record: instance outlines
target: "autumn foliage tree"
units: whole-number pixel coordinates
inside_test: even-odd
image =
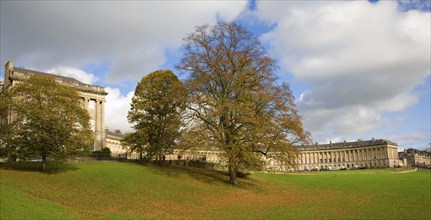
[[[81,105],[81,99],[77,91],[72,88],[59,84],[51,77],[39,75],[33,75],[28,79],[15,85],[11,90],[6,91],[2,94],[3,102],[2,106],[6,106],[10,116],[7,126],[6,134],[2,134],[3,149],[3,153],[12,160],[19,159],[24,160],[36,157],[40,157],[42,161],[42,170],[45,170],[48,159],[57,160],[63,160],[71,156],[88,154],[93,144],[94,137],[91,130],[89,121],[90,117],[88,113]]]
[[[128,113],[128,121],[133,124],[134,132],[129,134],[124,138],[123,143],[132,151],[140,153],[140,155],[145,154],[147,158],[152,160],[160,158],[164,154],[169,153],[176,143],[175,142],[179,136],[179,131],[181,124],[181,115],[184,109],[184,105],[186,93],[181,81],[169,70],[159,70],[144,76],[137,86],[133,97],[130,110]]]
[[[182,139],[188,146],[216,148],[222,152],[229,171],[230,183],[237,184],[237,174],[239,170],[260,169],[264,164],[264,157],[272,158],[286,165],[293,164],[297,154],[293,144],[303,143],[308,141],[310,134],[303,129],[301,118],[296,109],[293,96],[287,84],[283,83],[279,84],[274,73],[277,68],[275,60],[269,57],[257,38],[240,26],[234,23],[219,23],[213,26],[205,25],[196,28],[194,33],[189,34],[185,39],[184,52],[183,58],[177,68],[189,76],[185,83],[189,92],[188,113],[190,124]]]

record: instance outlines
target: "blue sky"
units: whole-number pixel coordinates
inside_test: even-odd
[[[110,130],[119,129],[131,131],[126,118],[134,88],[143,75],[159,69],[173,69],[181,57],[182,39],[197,26],[207,23],[213,24],[219,21],[234,21],[244,26],[259,38],[271,57],[277,59],[280,69],[277,73],[280,81],[289,83],[293,92],[306,129],[310,131],[314,141],[321,143],[349,140],[380,138],[391,140],[399,144],[400,149],[412,147],[425,149],[431,141],[430,114],[431,59],[430,24],[430,1],[401,1],[394,1],[177,1],[76,1],[21,1],[1,1],[1,24],[0,28],[1,64],[13,59],[15,65],[48,72],[57,72],[74,77],[86,83],[104,86],[109,93],[107,97],[106,124]]]

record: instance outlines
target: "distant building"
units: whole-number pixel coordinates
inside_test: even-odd
[[[387,140],[379,139],[373,139],[371,140],[360,140],[352,142],[345,142],[324,144],[306,145],[297,146],[297,148],[300,152],[297,162],[299,170],[324,169],[363,168],[375,168],[394,167],[401,166],[398,156],[398,145],[395,143]]]
[[[131,159],[135,159],[133,160],[139,159],[139,154],[135,152],[128,152],[128,150],[124,148],[123,147],[121,141],[124,138],[126,134],[122,133],[121,130],[118,129],[113,132],[109,131],[109,129],[106,129],[105,134],[106,132],[106,147],[110,148],[111,153],[111,157],[116,158]]]
[[[409,167],[431,167],[431,152],[418,150],[417,149],[409,148],[410,149],[405,149],[404,151],[399,153],[399,158],[404,160],[405,162],[406,160],[406,166]]]
[[[106,146],[106,139],[104,118],[105,98],[107,94],[104,89],[104,87],[91,85],[83,83],[73,78],[60,75],[61,74],[51,74],[23,68],[14,67],[14,63],[9,60],[5,66],[5,76],[1,91],[13,89],[13,86],[27,79],[34,74],[48,76],[54,78],[57,82],[75,89],[78,91],[82,99],[82,106],[87,109],[90,115],[90,124],[95,136],[94,150],[100,149]],[[11,119],[3,119],[8,122]]]
[[[352,142],[346,142],[323,144],[305,145],[295,146],[299,153],[296,161],[296,166],[292,167],[287,165],[281,164],[277,161],[271,159],[265,160],[266,164],[266,170],[271,171],[293,171],[314,170],[312,169],[323,170],[351,169],[364,168],[385,168],[403,166],[403,162],[398,159],[398,145],[391,141],[379,139],[373,139],[371,140],[360,140]],[[166,156],[167,160],[188,159],[192,160],[203,159],[209,162],[213,162],[217,163],[221,162],[221,151],[213,150],[203,150],[183,151],[174,149],[173,154]]]
[[[106,136],[106,147],[108,147],[109,148],[111,152],[111,156],[116,157],[120,154],[123,154],[127,152],[122,148],[121,141],[124,137],[125,135],[120,132],[122,131],[118,130],[115,130],[115,132],[112,132],[107,129],[105,130]]]

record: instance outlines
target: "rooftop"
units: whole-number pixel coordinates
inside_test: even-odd
[[[358,141],[348,142],[344,141],[344,142],[333,143],[331,142],[328,144],[318,144],[316,141],[316,144],[310,145],[301,145],[295,146],[297,149],[302,150],[306,150],[327,149],[332,149],[347,148],[351,148],[361,146],[374,146],[378,145],[387,144],[398,146],[397,144],[388,140],[380,139],[362,140],[358,139]]]
[[[14,73],[10,76],[12,80],[16,80],[20,81],[25,80],[29,77],[29,75],[35,74],[42,75],[55,78],[55,79],[60,81],[66,85],[72,87],[73,87],[79,91],[89,93],[91,93],[103,95],[109,94],[105,92],[104,87],[91,85],[83,83],[75,78],[64,76],[60,74],[54,74],[33,70],[22,68],[14,67],[12,68],[13,72]]]

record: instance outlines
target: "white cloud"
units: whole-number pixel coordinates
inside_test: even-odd
[[[123,1],[57,1],[51,2],[37,1],[33,2],[1,1],[1,62],[4,63],[8,60],[13,60],[18,64],[37,67],[39,69],[46,69],[59,65],[79,67],[88,63],[103,63],[107,61],[110,65],[107,75],[108,81],[138,80],[142,75],[158,69],[166,60],[165,53],[167,49],[178,49],[187,33],[192,32],[194,27],[206,23],[215,23],[218,18],[229,21],[235,19],[247,5],[247,1]]]
[[[80,69],[72,67],[62,66],[59,66],[52,68],[45,71],[43,72],[52,73],[60,74],[66,76],[71,77],[80,81],[87,84],[94,84],[98,79],[94,74],[90,73],[88,73]]]
[[[282,70],[293,74],[296,79],[305,82],[312,86],[301,94],[297,102],[304,117],[305,127],[310,130],[316,139],[325,140],[329,137],[350,136],[360,136],[387,124],[384,113],[401,111],[418,102],[418,98],[411,94],[412,89],[423,81],[431,72],[431,18],[430,13],[413,10],[406,12],[399,10],[396,1],[382,1],[373,4],[366,1],[321,1],[317,2],[283,1],[262,1],[257,3],[256,15],[266,22],[277,24],[273,30],[262,37],[263,41],[271,45],[270,52],[279,57]]]
[[[400,148],[399,150],[410,148],[425,149],[427,145],[418,145],[418,143],[430,143],[429,135],[427,132],[421,131],[423,132],[412,132],[397,134],[391,134],[381,135],[386,139],[390,140],[398,144]]]
[[[142,76],[157,69],[166,62],[167,58],[165,54],[166,50],[177,50],[181,45],[186,34],[192,32],[196,26],[208,23],[215,23],[218,19],[230,21],[236,18],[246,7],[248,1],[177,1],[171,2],[153,1],[72,1],[37,2],[1,1],[0,33],[1,63],[12,60],[19,65],[31,66],[35,69],[46,70],[50,72],[58,72],[77,79],[85,83],[92,84],[99,79],[92,74],[73,67],[81,67],[87,64],[102,65],[108,64],[106,79],[101,79],[102,83],[106,82],[117,83],[139,80]],[[107,87],[106,108],[106,126],[111,129],[131,130],[127,120],[127,114],[133,92],[129,93],[125,96],[121,94],[119,89]]]
[[[127,94],[127,96],[123,96],[118,88],[114,88],[106,87],[105,90],[109,94],[106,96],[105,119],[105,124],[106,128],[110,129],[111,131],[119,129],[123,132],[128,132],[132,131],[131,127],[127,120],[127,115],[130,108],[130,105],[134,92],[132,91]]]

